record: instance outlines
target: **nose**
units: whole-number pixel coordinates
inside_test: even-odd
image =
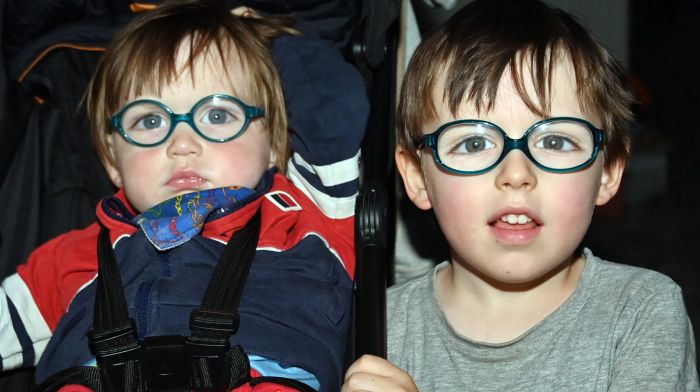
[[[501,189],[531,189],[535,187],[537,183],[537,178],[535,172],[536,168],[523,151],[517,150],[511,150],[495,169],[498,170],[496,181],[497,186]]]
[[[172,134],[167,142],[167,153],[169,157],[188,156],[198,156],[202,154],[203,144],[204,140],[185,122],[179,122],[176,126]]]

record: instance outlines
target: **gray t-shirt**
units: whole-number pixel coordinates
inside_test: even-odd
[[[501,344],[490,344],[471,340],[457,333],[449,324],[438,303],[434,284],[437,271],[446,266],[446,262],[418,278],[391,288],[388,292],[388,356],[390,361],[411,374],[420,391],[699,391],[694,338],[680,289],[670,278],[650,270],[603,261],[585,250],[585,266],[576,290],[564,304],[537,325],[513,341]]]

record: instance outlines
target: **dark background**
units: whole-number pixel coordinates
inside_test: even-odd
[[[636,110],[637,122],[633,131],[633,154],[622,192],[615,208],[598,215],[586,241],[601,256],[624,263],[642,266],[667,274],[682,287],[687,308],[694,326],[696,339],[700,334],[700,243],[697,224],[700,213],[700,172],[698,168],[700,161],[700,132],[698,119],[700,99],[700,25],[696,22],[700,17],[700,2],[686,0],[664,1],[630,1],[629,46],[629,73],[638,83],[640,103]]]

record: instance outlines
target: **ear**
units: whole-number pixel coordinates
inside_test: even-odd
[[[617,192],[620,185],[624,170],[624,162],[614,162],[608,165],[604,165],[598,195],[596,201],[596,205],[605,205]]]
[[[277,160],[279,155],[274,147],[275,146],[271,146],[269,154],[268,169],[278,165],[278,164]]]
[[[425,179],[420,162],[408,151],[403,146],[397,146],[395,154],[395,159],[398,171],[402,177],[407,196],[419,208],[425,210],[431,209],[432,205],[428,195]]]
[[[231,13],[236,16],[242,17],[255,18],[261,18],[259,14],[253,9],[246,6],[239,6],[232,9],[231,8]]]
[[[123,188],[123,183],[121,174],[119,170],[116,166],[117,158],[115,152],[114,140],[116,133],[112,132],[107,135],[106,138],[108,150],[109,159],[103,159],[103,165],[106,171],[112,182],[117,188]]]

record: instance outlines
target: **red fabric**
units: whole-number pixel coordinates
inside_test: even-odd
[[[240,387],[234,389],[229,392],[298,392],[297,390],[286,386],[282,386],[272,383],[262,383],[253,387],[249,385],[244,385]],[[250,373],[253,378],[261,376],[261,374],[252,368]]]
[[[244,385],[231,391],[233,392],[299,392],[289,387],[276,385],[271,383],[263,383],[252,387],[248,385]],[[80,385],[75,385],[71,384],[63,387],[58,390],[58,392],[93,392],[92,390],[84,386]]]
[[[274,186],[270,189],[271,194],[277,192],[289,204],[301,207],[299,211],[283,211],[275,203],[271,202],[264,196],[225,219],[219,219],[206,224],[202,233],[206,237],[215,238],[225,241],[237,230],[245,225],[260,204],[261,205],[262,223],[258,247],[276,249],[280,251],[285,251],[297,245],[302,239],[308,235],[316,234],[324,240],[332,251],[341,259],[350,279],[354,279],[355,261],[354,232],[354,216],[342,219],[334,219],[325,215],[306,194],[285,177],[277,172],[275,176]]]
[[[262,383],[253,387],[249,385],[244,385],[229,391],[232,392],[299,392],[296,390],[286,386],[282,386],[272,383]],[[72,384],[63,387],[57,391],[59,392],[94,392],[85,386]],[[251,368],[251,377],[258,377],[262,374]]]
[[[295,389],[272,383],[266,382],[257,385],[253,387],[247,384],[231,390],[230,392],[300,392]],[[250,377],[259,377],[262,375],[254,369],[250,369]]]
[[[64,315],[73,299],[83,286],[96,277],[97,273],[97,238],[100,228],[96,222],[83,230],[74,230],[59,236],[42,245],[31,254],[26,264],[21,265],[17,268],[17,272],[30,291],[34,302],[49,328],[53,333],[60,318]],[[102,209],[99,202],[97,209],[97,216],[104,225],[111,230],[111,238],[113,242],[122,235],[132,235],[137,229],[128,224],[108,218]],[[125,200],[124,192],[120,190],[116,195],[120,199]]]
[[[57,392],[92,392],[92,390],[84,386],[71,384],[60,388]]]
[[[298,390],[285,386],[281,386],[277,384],[269,383],[262,383],[253,387],[246,385],[239,387],[231,392],[298,392]]]

